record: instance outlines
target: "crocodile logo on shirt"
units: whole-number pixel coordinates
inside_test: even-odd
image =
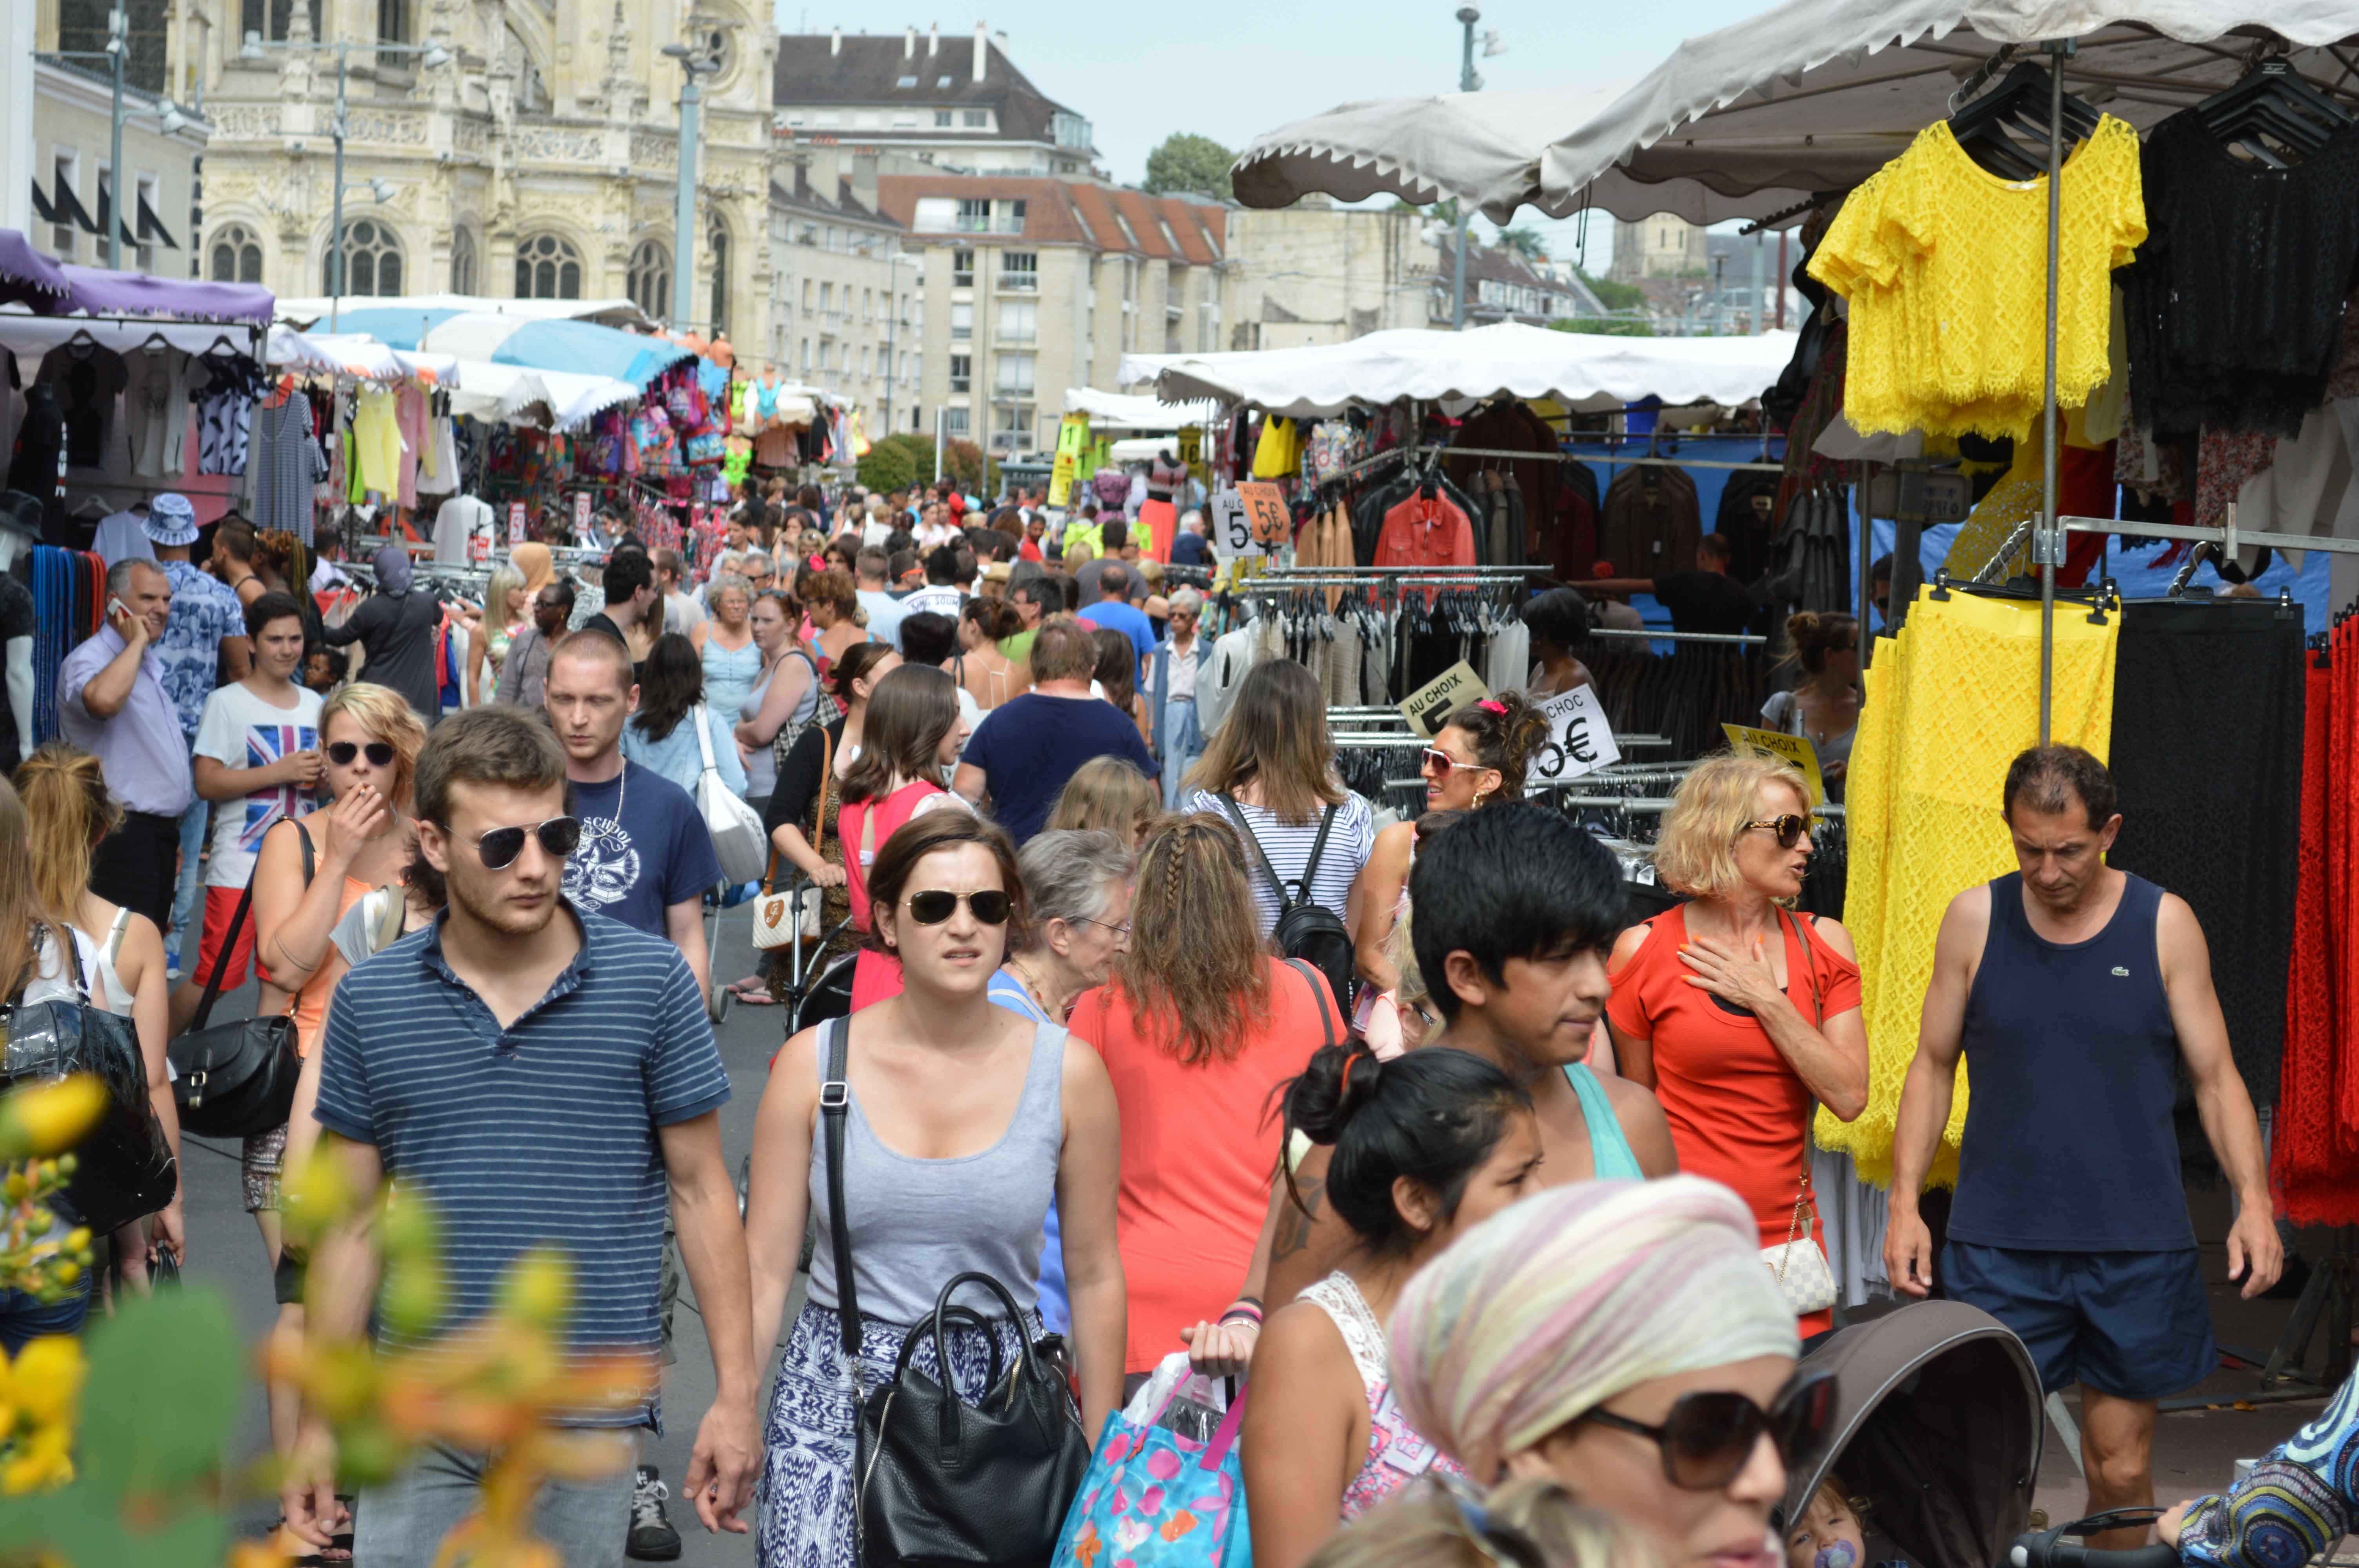
[[[2110,972],[2114,978],[2129,978],[2131,971],[2127,967],[2122,966],[2114,966]]]

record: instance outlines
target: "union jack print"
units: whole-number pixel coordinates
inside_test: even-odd
[[[290,784],[250,794],[245,797],[245,825],[238,840],[241,849],[255,852],[265,834],[283,816],[307,815],[311,803],[310,792]],[[288,755],[317,747],[317,731],[313,727],[301,725],[250,725],[245,766],[254,769],[270,766]]]

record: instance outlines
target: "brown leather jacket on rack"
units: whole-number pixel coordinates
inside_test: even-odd
[[[1523,500],[1527,532],[1536,529],[1538,520],[1555,518],[1560,442],[1556,431],[1522,402],[1503,399],[1467,416],[1451,438],[1451,446],[1486,450],[1530,451],[1533,458],[1507,460],[1444,455],[1444,472],[1467,494],[1473,495],[1473,473],[1484,467],[1504,468],[1513,473]],[[1527,558],[1547,558],[1547,542],[1527,536],[1519,551]]]
[[[1315,511],[1298,531],[1295,541],[1297,567],[1330,568],[1348,572],[1357,568],[1349,506],[1340,500]],[[1328,588],[1325,595],[1329,613],[1332,612],[1346,591],[1341,588]]]
[[[1600,511],[1599,557],[1612,563],[1616,577],[1640,578],[1693,570],[1702,533],[1698,493],[1693,480],[1676,468],[1658,464],[1641,464],[1621,470],[1612,481]]]

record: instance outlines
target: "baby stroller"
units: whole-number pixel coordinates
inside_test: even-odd
[[[1803,1359],[1803,1368],[1835,1373],[1835,1406],[1821,1457],[1794,1470],[1778,1520],[1798,1518],[1828,1473],[1875,1505],[1864,1521],[1870,1563],[1902,1556],[1925,1568],[2178,1568],[2178,1552],[2159,1545],[2131,1552],[2091,1551],[2060,1539],[2111,1526],[2150,1521],[2160,1510],[2130,1510],[2027,1535],[2044,1434],[2042,1394],[2035,1364],[2020,1340],[1995,1318],[1965,1303],[1930,1300],[1838,1331]]]

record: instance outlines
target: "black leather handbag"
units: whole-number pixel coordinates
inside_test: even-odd
[[[188,1132],[212,1137],[246,1137],[269,1131],[288,1120],[301,1067],[294,1025],[288,1016],[261,1017],[207,1026],[228,964],[252,904],[252,878],[239,899],[190,1029],[169,1042],[166,1050],[174,1072],[173,1087],[180,1128]],[[311,839],[299,820],[307,887],[314,866]]]
[[[106,1090],[107,1104],[99,1122],[75,1149],[76,1166],[58,1206],[99,1235],[163,1208],[171,1201],[177,1186],[176,1164],[149,1095],[147,1072],[132,1021],[91,1005],[78,963],[70,954],[67,966],[73,970],[79,1001],[49,1000],[1,1009],[0,1090],[83,1072],[96,1077]]]
[[[942,1287],[930,1322],[915,1326],[903,1342],[891,1379],[861,1400],[857,1412],[854,1504],[862,1568],[1047,1568],[1090,1463],[1089,1447],[1069,1388],[1047,1370],[1023,1327],[1013,1294],[988,1274],[964,1271]],[[827,1070],[821,1095],[831,1223],[843,1349],[856,1374],[861,1336],[843,1188],[848,1019],[826,1025]],[[991,1339],[990,1380],[981,1404],[968,1405],[950,1384],[948,1331],[953,1322],[982,1328]],[[952,1295],[971,1285],[996,1296],[1023,1345],[1011,1367],[991,1322],[951,1303]],[[914,1353],[929,1334],[944,1375],[939,1379],[912,1366]]]

